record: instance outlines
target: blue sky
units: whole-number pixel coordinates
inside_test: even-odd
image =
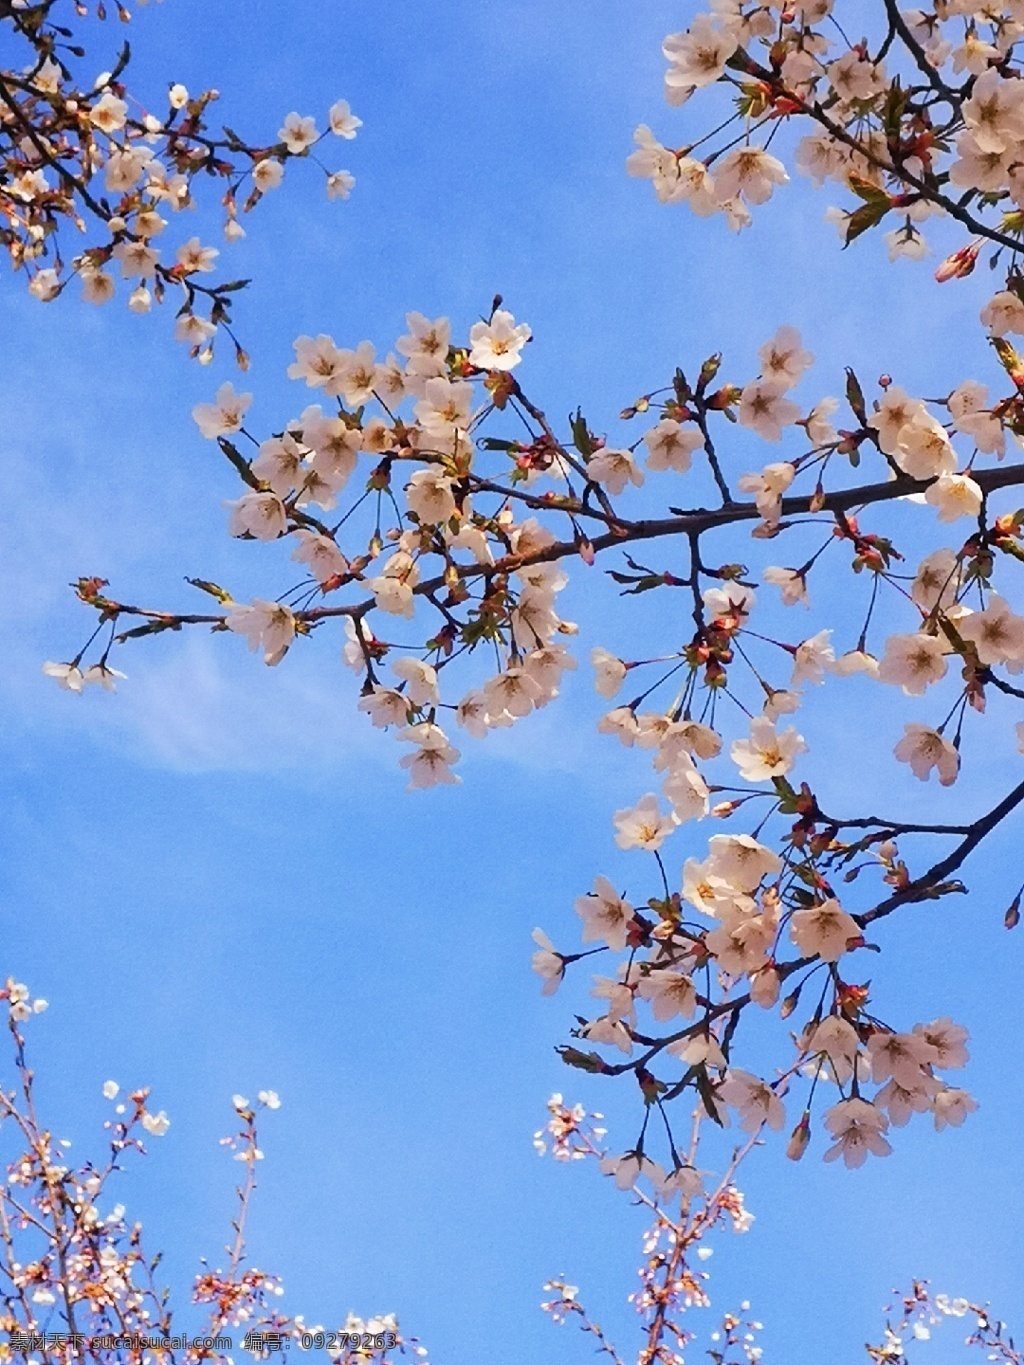
[[[538,1312],[542,1281],[564,1271],[627,1355],[635,1322],[628,1304],[643,1220],[593,1171],[538,1161],[529,1141],[553,1089],[605,1111],[620,1150],[635,1136],[633,1097],[564,1069],[552,1049],[588,998],[584,976],[546,1002],[528,970],[530,930],[541,923],[562,947],[575,944],[573,902],[599,870],[641,888],[647,871],[613,846],[609,814],[650,787],[645,761],[592,734],[599,707],[584,666],[555,707],[465,753],[462,787],[408,795],[392,741],[365,725],[332,641],[293,651],[277,671],[261,668],[234,639],[161,637],[123,660],[130,677],[118,697],[59,695],[38,667],[75,649],[85,625],[64,584],[85,572],[156,605],[192,602],[183,573],[273,592],[277,561],[227,539],[222,502],[236,487],[188,415],[229,373],[226,354],[210,371],[191,365],[169,339],[170,320],[64,302],[45,310],[5,280],[0,568],[4,577],[1,884],[8,969],[53,1003],[30,1028],[53,1126],[84,1154],[104,1119],[103,1080],[151,1084],[173,1127],[122,1189],[179,1292],[225,1241],[235,1171],[216,1141],[231,1125],[230,1094],[276,1087],[284,1104],[266,1123],[252,1258],[283,1275],[289,1308],[314,1320],[394,1309],[441,1365],[590,1360],[589,1343]],[[820,360],[803,393],[841,392],[842,365],[853,363],[867,382],[886,369],[913,392],[942,393],[967,374],[998,384],[975,320],[989,278],[935,288],[925,267],[890,266],[873,238],[844,253],[822,215],[830,200],[795,182],[740,236],[661,205],[622,169],[638,121],[681,141],[690,115],[662,103],[660,39],[695,10],[651,1],[638,14],[604,0],[481,6],[458,0],[376,5],[170,0],[140,12],[132,31],[141,88],[218,86],[226,123],[269,139],[291,108],[320,115],[341,95],[365,121],[358,140],[329,148],[358,179],[351,202],[328,204],[313,168],[295,167],[221,258],[256,282],[238,303],[237,326],[252,357],[253,426],[278,427],[304,397],[283,378],[295,334],[328,330],[342,346],[367,338],[388,350],[410,308],[468,325],[498,291],[535,332],[522,380],[554,414],[582,404],[600,430],[636,395],[717,348],[749,376],[759,343],[788,321]],[[923,1121],[899,1134],[894,1156],[852,1174],[820,1163],[820,1147],[794,1168],[775,1142],[751,1161],[743,1183],[758,1221],[746,1239],[723,1235],[711,1263],[716,1310],[746,1298],[765,1323],[766,1358],[799,1362],[856,1358],[893,1286],[924,1275],[949,1292],[991,1299],[1004,1317],[1024,1323],[1024,1291],[1012,1256],[1022,1215],[1020,945],[1001,917],[1021,877],[1012,829],[970,869],[971,897],[912,908],[886,925],[878,995],[905,1022],[951,1012],[975,1037],[968,1083],[983,1105],[963,1129],[936,1136]],[[1019,779],[1006,737],[1015,714],[997,705],[954,795],[894,775],[888,752],[914,708],[853,680],[837,717],[829,697],[813,697],[800,723],[838,808],[865,791],[893,812],[974,809]],[[594,575],[568,589],[582,654],[670,630],[670,603],[642,602],[635,628]],[[811,634],[846,587],[834,582],[802,621]],[[737,473],[764,451],[739,441],[726,458]],[[950,1325],[921,1359],[955,1360]],[[97,71],[119,33],[90,36]],[[864,726],[883,736],[866,761]],[[920,546],[942,543],[929,523]]]

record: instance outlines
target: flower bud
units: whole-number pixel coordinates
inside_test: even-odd
[[[793,1131],[786,1149],[786,1156],[791,1160],[796,1161],[800,1160],[807,1148],[810,1138],[810,1116],[809,1111],[805,1111],[796,1127]]]
[[[942,283],[951,279],[965,277],[973,271],[980,249],[980,243],[975,243],[959,249],[946,258],[935,272],[935,278],[937,282]]]

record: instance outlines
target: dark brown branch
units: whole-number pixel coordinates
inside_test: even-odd
[[[955,91],[944,82],[938,71],[928,59],[927,55],[910,30],[896,0],[884,0],[886,10],[890,24],[914,59],[919,69],[929,83],[950,105],[959,110],[960,99],[959,92]]]
[[[970,827],[970,832],[949,855],[932,866],[927,872],[896,892],[873,909],[854,917],[863,927],[887,915],[903,904],[921,898],[959,868],[974,849],[998,824],[1024,800],[1024,781],[1016,787],[994,808]]]

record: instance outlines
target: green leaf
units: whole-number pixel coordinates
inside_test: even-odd
[[[721,1127],[725,1126],[719,1111],[717,1100],[706,1069],[703,1065],[698,1071],[696,1077],[697,1088],[708,1116]]]
[[[185,581],[212,596],[220,603],[227,603],[233,600],[228,592],[211,581],[195,578],[186,577]]]
[[[851,409],[861,425],[865,427],[867,419],[864,394],[859,381],[852,368],[846,368],[846,396]]]
[[[886,195],[884,201],[865,204],[851,213],[847,221],[845,242],[847,246],[865,232],[878,225],[891,207],[890,198]]]
[[[593,1052],[586,1053],[567,1045],[555,1049],[566,1064],[593,1074],[597,1074],[605,1071],[605,1062],[598,1054]]]
[[[574,445],[583,457],[585,461],[589,460],[594,451],[593,438],[581,411],[578,407],[575,417],[570,417],[570,426],[572,431]]]
[[[876,207],[884,205],[886,211],[891,205],[891,197],[886,191],[870,181],[855,174],[847,176],[847,183],[854,193],[867,204]]]

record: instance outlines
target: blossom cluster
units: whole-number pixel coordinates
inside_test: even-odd
[[[687,1177],[672,1176],[637,1152],[618,1159],[608,1154],[602,1144],[604,1129],[594,1125],[601,1115],[587,1113],[582,1105],[566,1106],[561,1094],[552,1095],[547,1105],[551,1117],[534,1142],[542,1156],[547,1148],[544,1133],[553,1137],[552,1153],[556,1160],[594,1158],[622,1191],[628,1191],[653,1219],[643,1238],[643,1257],[639,1270],[640,1288],[628,1297],[640,1320],[643,1345],[636,1357],[637,1365],[685,1365],[684,1351],[699,1335],[685,1324],[690,1309],[710,1307],[709,1272],[703,1267],[714,1252],[707,1239],[724,1226],[739,1234],[747,1232],[754,1221],[734,1180],[736,1170],[753,1146],[754,1138],[735,1150],[724,1171],[712,1180],[694,1167],[706,1114],[697,1113],[680,1167]],[[709,1355],[723,1365],[759,1361],[762,1353],[756,1339],[762,1324],[733,1313],[726,1313],[719,1329],[710,1333]],[[601,1349],[622,1365],[620,1356],[581,1302],[578,1288],[559,1278],[544,1285],[545,1292],[557,1295],[542,1302],[542,1308],[558,1326],[572,1320],[583,1331],[596,1338]],[[653,1197],[639,1182],[641,1176],[650,1177],[655,1185]],[[743,1314],[751,1305],[742,1303]]]
[[[926,1281],[915,1281],[899,1303],[889,1306],[883,1341],[866,1347],[869,1358],[876,1365],[907,1361],[909,1354],[908,1348],[930,1340],[936,1328],[946,1321],[967,1320],[973,1328],[963,1342],[968,1347],[976,1347],[985,1351],[985,1359],[1009,1365],[1021,1365],[1024,1359],[1005,1323],[994,1317],[987,1307],[960,1297],[952,1297],[943,1293],[932,1293]]]
[[[917,779],[951,787],[982,741],[976,724],[992,694],[1023,699],[1024,614],[1014,610],[1016,564],[1024,558],[1024,514],[1001,500],[1024,482],[1024,362],[1009,338],[1024,333],[1024,284],[1017,268],[1024,141],[1013,44],[1024,28],[1016,9],[943,0],[931,11],[902,12],[886,0],[883,37],[837,50],[831,0],[766,5],[721,0],[665,45],[670,103],[722,86],[737,110],[710,136],[673,151],[641,128],[628,170],[652,180],[658,197],[743,225],[788,177],[781,125],[800,118],[817,125],[794,149],[797,167],[848,187],[860,205],[834,214],[847,243],[897,213],[891,255],[923,254],[922,220],[946,215],[974,234],[938,271],[941,280],[970,272],[984,240],[1012,249],[1005,284],[980,312],[998,364],[937,397],[916,396],[885,374],[871,393],[848,371],[842,397],[800,397],[813,360],[795,329],[783,326],[760,347],[758,372],[726,379],[717,353],[628,404],[614,435],[599,433],[579,409],[561,430],[527,394],[521,376],[532,333],[499,299],[467,329],[411,311],[392,348],[322,334],[297,337],[289,376],[306,391],[288,419],[256,431],[252,395],[226,383],[193,413],[201,437],[217,444],[242,484],[226,515],[227,533],[271,554],[286,545],[304,578],[272,600],[190,578],[215,605],[205,612],[153,609],[113,598],[104,579],[82,577],[77,594],[96,614],[96,628],[73,659],[44,667],[69,692],[118,682],[110,654],[151,635],[195,625],[240,638],[271,667],[313,638],[334,638],[371,724],[398,737],[410,788],[456,783],[462,743],[518,724],[555,701],[578,660],[578,627],[558,605],[570,576],[611,555],[622,595],[668,594],[666,647],[646,659],[628,641],[587,642],[596,691],[611,703],[597,730],[651,760],[657,786],[613,813],[615,844],[647,855],[651,883],[638,894],[601,875],[576,902],[584,948],[563,952],[538,928],[532,965],[551,995],[575,963],[601,953],[616,959],[594,982],[595,1017],[578,1017],[562,1060],[595,1076],[633,1076],[644,1104],[639,1137],[624,1153],[609,1155],[585,1111],[554,1098],[538,1146],[569,1162],[596,1155],[605,1174],[656,1213],[635,1304],[658,1339],[641,1365],[680,1358],[689,1333],[668,1311],[706,1302],[703,1273],[686,1254],[716,1220],[744,1231],[751,1220],[729,1171],[713,1180],[696,1158],[698,1132],[737,1122],[743,1150],[787,1128],[789,1157],[799,1159],[820,1127],[825,1159],[857,1168],[918,1113],[940,1130],[961,1125],[977,1105],[953,1075],[967,1063],[967,1028],[949,1018],[892,1019],[875,998],[881,921],[905,904],[964,889],[953,876],[980,842],[1024,801],[1024,781],[972,823],[938,825],[859,814],[843,820],[805,776],[814,733],[795,718],[812,689],[842,691],[853,674],[911,699],[912,715],[885,743]],[[783,1022],[789,1035],[766,1076],[742,1052],[755,1017]],[[826,571],[846,585],[839,620],[808,630],[799,620],[830,591]],[[241,1280],[212,1277],[202,1293],[229,1313]],[[287,154],[317,131],[295,115],[280,133]],[[552,1316],[578,1313],[571,1287],[557,1281]],[[917,871],[923,841],[954,841],[930,867]],[[677,1108],[696,1115],[693,1142],[679,1141]],[[745,550],[716,548],[725,533],[743,533]],[[875,518],[882,507],[902,518],[895,534]],[[336,107],[341,136],[356,131],[346,107]],[[240,1149],[252,1175],[256,1144]]]
[[[939,1129],[962,1122],[975,1101],[939,1074],[964,1062],[964,1031],[947,1020],[891,1025],[874,1012],[854,954],[877,949],[869,927],[905,902],[958,889],[948,878],[977,841],[970,827],[833,816],[796,771],[810,745],[792,722],[807,691],[861,673],[914,699],[943,694],[940,713],[907,722],[892,751],[921,780],[957,781],[968,719],[983,712],[988,689],[1020,695],[1009,678],[1024,664],[1024,618],[1009,605],[1021,543],[1022,515],[991,506],[1000,489],[1024,482],[1024,465],[1004,459],[1024,422],[1018,388],[998,397],[972,378],[938,401],[914,398],[885,375],[870,403],[853,375],[845,385],[850,427],[836,429],[839,399],[800,403],[794,396],[813,360],[795,329],[783,327],[759,349],[760,373],[744,382],[720,382],[721,356],[708,358],[692,383],[682,371],[620,414],[625,427],[645,416],[643,433],[617,442],[594,433],[580,412],[562,439],[517,376],[532,331],[496,302],[462,342],[447,319],[408,314],[406,331],[382,358],[368,340],[346,349],[327,335],[298,337],[289,376],[321,397],[262,440],[248,426],[251,397],[226,384],[193,414],[202,437],[217,442],[244,484],[229,510],[228,533],[256,544],[285,541],[309,576],[275,600],[237,601],[225,587],[194,579],[220,610],[169,614],[113,600],[101,579],[81,579],[78,594],[99,616],[86,650],[46,669],[70,690],[114,682],[111,648],[192,623],[240,636],[273,667],[300,641],[342,623],[342,661],[360,677],[359,710],[410,748],[400,760],[414,789],[457,781],[458,733],[474,739],[520,722],[557,698],[579,628],[557,610],[571,568],[635,541],[667,540],[670,569],[626,561],[610,573],[628,594],[683,591],[692,607],[693,634],[655,659],[627,659],[595,644],[590,654],[598,694],[613,700],[629,678],[651,678],[599,720],[598,731],[650,756],[661,787],[614,814],[617,846],[653,856],[659,882],[640,910],[604,876],[577,903],[585,939],[627,959],[595,986],[606,1008],[575,1035],[626,1060],[566,1046],[565,1061],[602,1074],[634,1073],[649,1103],[694,1090],[719,1121],[733,1108],[746,1128],[784,1125],[783,1094],[804,1077],[811,1091],[790,1143],[791,1155],[803,1153],[818,1085],[840,1088],[824,1114],[829,1157],[854,1165],[889,1150],[887,1131],[926,1111]],[[864,593],[863,624],[840,651],[830,628],[780,636],[760,595],[764,583],[786,607],[809,606],[812,583],[831,564]],[[734,1063],[738,1021],[753,1006],[791,1016],[811,979],[822,993],[801,1021],[796,1053],[767,1081]],[[865,525],[873,504],[905,500],[908,519],[944,529],[966,520],[966,536],[925,555],[911,574],[896,543]],[[725,527],[749,527],[751,548],[802,545],[788,563],[714,565],[704,544]],[[717,489],[721,504],[650,519],[628,508],[655,485]],[[667,842],[682,827],[756,814],[757,833],[713,834],[705,852],[666,866]],[[923,833],[964,836],[939,869],[912,876],[902,847]],[[759,469],[736,473],[720,432],[791,448]],[[550,994],[574,960],[538,931],[534,964]],[[883,899],[852,904],[844,885],[868,869],[879,877]],[[504,416],[527,426],[527,437],[489,434]],[[879,482],[849,486],[850,471],[875,465]],[[894,634],[882,629],[883,605],[903,622]],[[996,823],[1023,798],[1023,788],[996,810]],[[639,1009],[674,1031],[654,1034]]]
[[[127,1337],[149,1341],[174,1340],[170,1292],[156,1280],[161,1257],[146,1253],[141,1223],[129,1221],[124,1204],[114,1200],[111,1188],[128,1154],[145,1155],[145,1138],[164,1138],[172,1124],[165,1111],[152,1108],[148,1087],[125,1090],[113,1079],[102,1083],[102,1096],[111,1106],[111,1116],[104,1122],[106,1153],[101,1160],[70,1163],[71,1140],[56,1138],[39,1117],[34,1071],[29,1062],[23,1025],[48,1007],[46,999],[34,998],[24,984],[8,977],[0,995],[13,1064],[13,1084],[0,1084],[0,1139],[7,1141],[6,1176],[0,1188],[0,1330],[7,1336],[35,1337],[53,1333],[90,1340],[89,1358],[105,1365],[125,1358],[114,1342]],[[284,1291],[278,1277],[248,1263],[245,1239],[246,1222],[255,1188],[255,1168],[263,1156],[257,1140],[257,1117],[281,1106],[276,1091],[261,1089],[254,1104],[237,1094],[232,1102],[240,1128],[221,1142],[245,1169],[226,1267],[213,1269],[204,1262],[192,1288],[191,1302],[207,1316],[206,1327],[186,1350],[150,1346],[146,1359],[230,1362],[230,1358],[199,1343],[221,1337],[226,1326],[256,1329],[299,1341],[312,1330],[301,1316],[289,1317],[278,1308]],[[335,1356],[340,1365],[381,1365],[409,1352],[426,1365],[426,1351],[413,1339],[400,1337],[393,1314],[364,1321],[349,1313],[343,1333],[390,1333],[396,1344],[386,1349],[345,1347]]]
[[[1017,251],[1024,228],[1024,100],[1019,53],[1024,17],[1019,1],[942,0],[910,10],[886,0],[869,14],[852,0],[800,0],[786,4],[714,0],[709,13],[699,13],[685,30],[665,36],[665,95],[670,106],[712,99],[714,129],[677,147],[666,146],[643,124],[636,132],[637,149],[627,163],[631,175],[650,179],[662,203],[686,203],[701,217],[723,212],[732,228],[741,230],[795,168],[819,187],[830,181],[853,194],[851,206],[828,211],[845,243],[884,223],[899,220],[884,235],[890,258],[922,259],[930,250],[920,227],[928,218],[949,219],[966,230],[968,240],[941,265],[938,279],[969,274],[985,241]],[[1010,256],[1006,291],[1020,303],[1020,280],[1015,256]],[[775,135],[793,124],[809,130],[790,142]],[[866,26],[874,30],[873,40],[847,38]]]
[[[280,183],[291,159],[314,157],[318,143],[331,134],[351,141],[361,123],[343,99],[329,109],[326,129],[319,129],[314,117],[290,112],[272,141],[263,145],[246,142],[229,128],[218,132],[208,125],[217,90],[190,93],[181,83],[172,83],[155,112],[129,91],[124,81],[130,53],[126,44],[112,69],[88,77],[82,70],[83,51],[63,21],[63,0],[45,0],[39,4],[0,8],[0,31],[20,46],[20,60],[0,67],[0,239],[15,269],[27,277],[29,292],[44,303],[54,301],[77,277],[85,301],[99,305],[113,298],[122,280],[132,312],[144,313],[167,296],[178,301],[174,334],[200,361],[210,361],[218,328],[229,333],[242,369],[248,357],[230,330],[232,299],[247,281],[210,279],[218,268],[219,248],[186,231],[167,234],[179,240],[168,246],[162,237],[172,219],[196,206],[200,186],[211,179],[220,186],[224,236],[229,243],[245,236],[240,217]],[[332,199],[347,198],[355,182],[348,170],[325,170],[327,194]],[[89,245],[68,244],[86,232]],[[126,21],[129,13],[118,3],[119,16]]]

